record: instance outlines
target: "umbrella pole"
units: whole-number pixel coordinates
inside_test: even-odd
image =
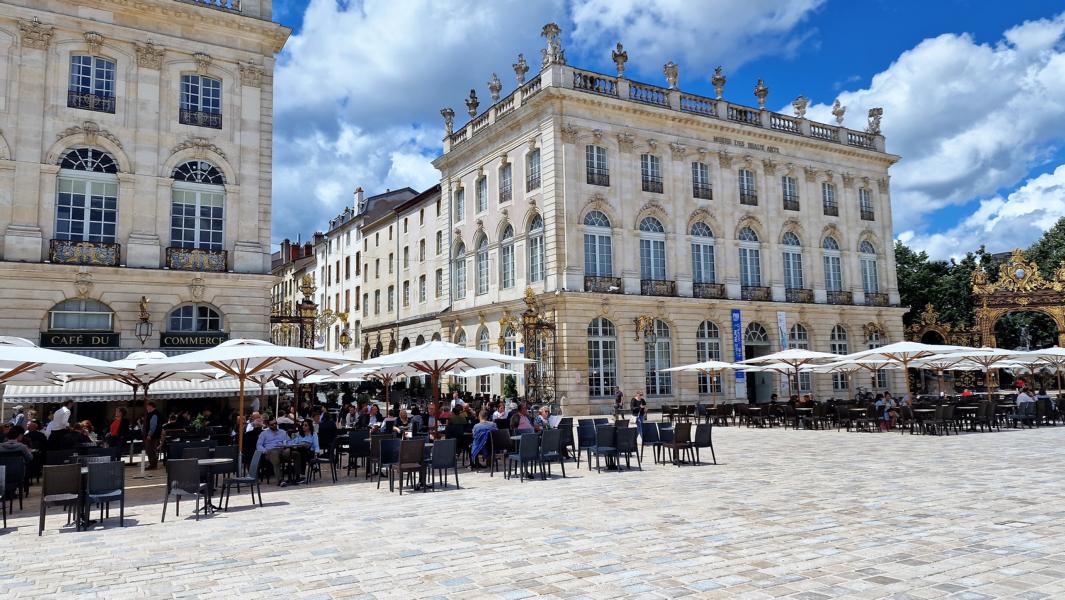
[[[1061,397],[1062,387],[1062,379],[1061,375],[1060,362],[1056,367],[1057,391],[1057,395],[1059,399]]]
[[[245,378],[243,374],[238,378],[239,382],[239,403],[237,423],[238,449],[238,456],[243,458],[244,424],[244,394]]]

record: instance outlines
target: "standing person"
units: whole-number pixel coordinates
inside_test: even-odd
[[[45,433],[49,438],[54,431],[65,431],[69,426],[69,422],[72,412],[73,400],[66,400],[59,409],[55,411]]]
[[[635,421],[635,425],[638,431],[642,436],[642,427],[646,414],[646,401],[643,392],[637,392],[631,402],[631,414]]]
[[[149,463],[147,470],[156,470],[158,463],[158,447],[161,431],[161,418],[156,409],[156,405],[153,400],[146,403],[146,410],[144,430],[144,447]]]
[[[15,415],[8,421],[12,427],[20,427],[25,428],[27,422],[27,418],[23,410],[23,405],[16,405],[14,408]]]
[[[622,413],[623,415],[623,403],[624,395],[623,391],[619,388],[615,388],[614,401],[614,413],[615,419],[619,418]]]
[[[130,432],[129,424],[127,420],[127,410],[123,406],[116,409],[114,417],[109,426],[105,441],[109,447],[120,447],[124,446]]]

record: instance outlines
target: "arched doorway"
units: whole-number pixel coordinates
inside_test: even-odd
[[[767,330],[759,322],[751,322],[746,327],[744,334],[744,358],[749,359],[764,356],[771,353],[772,349]],[[769,372],[748,372],[746,376],[747,384],[747,398],[750,403],[768,403],[775,387],[774,374]]]
[[[933,345],[946,345],[946,341],[943,336],[939,331],[929,330],[922,335],[920,339],[921,343]]]
[[[1036,347],[1032,338],[1033,334],[1043,337],[1051,330],[1043,316],[1023,316],[1037,314],[1045,316],[1054,323],[1056,345],[1065,345],[1065,261],[1058,267],[1049,280],[1044,278],[1033,261],[1028,260],[1020,249],[1013,251],[1009,259],[999,266],[997,280],[991,281],[987,272],[982,269],[974,270],[972,278],[972,289],[976,305],[976,328],[984,346],[1015,348],[1019,346]],[[1007,339],[998,339],[1000,331]],[[999,323],[1005,321],[1000,329]]]

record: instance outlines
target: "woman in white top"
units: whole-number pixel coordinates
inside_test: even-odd
[[[505,405],[503,401],[499,401],[496,406],[496,410],[492,415],[492,420],[494,421],[498,419],[507,419],[507,413]]]

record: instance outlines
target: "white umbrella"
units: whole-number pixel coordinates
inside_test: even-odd
[[[129,354],[126,358],[112,361],[109,364],[119,371],[111,374],[88,374],[71,376],[70,380],[111,379],[132,387],[134,402],[136,399],[138,387],[142,389],[144,398],[147,399],[149,387],[156,382],[174,377],[178,377],[187,380],[212,378],[214,370],[188,371],[173,371],[147,372],[142,369],[145,365],[153,364],[168,358],[166,354],[156,351],[139,351]]]
[[[24,385],[36,383],[52,383],[58,380],[65,380],[67,375],[84,373],[109,374],[117,371],[107,362],[75,354],[38,347],[27,339],[10,336],[0,336],[0,385],[10,381]],[[3,414],[4,402],[0,395],[0,414]]]
[[[419,373],[430,375],[433,388],[433,401],[439,401],[439,380],[440,376],[460,366],[474,368],[514,363],[521,364],[533,363],[533,360],[502,354],[481,351],[442,341],[430,341],[430,342],[396,353],[376,357],[363,362],[364,366],[396,366],[407,365]]]
[[[813,351],[795,348],[791,348],[782,351],[741,361],[736,365],[763,365],[782,364],[789,365],[795,373],[795,386],[790,389],[798,390],[799,376],[799,368],[806,365],[815,364],[821,364],[833,361],[839,360],[840,356],[836,354]],[[790,387],[790,373],[785,373],[789,380]]]
[[[851,391],[853,378],[848,375],[862,371],[869,371],[874,378],[879,371],[900,367],[897,363],[879,358],[866,358],[864,359],[845,359],[834,362],[821,365],[810,365],[804,368],[804,370],[815,373],[843,373],[847,374],[848,391]]]
[[[1037,358],[1050,367],[1054,367],[1057,383],[1057,387],[1059,396],[1061,395],[1062,387],[1062,379],[1061,372],[1065,365],[1065,348],[1055,346],[1039,350],[1030,351],[1026,353],[1027,356]]]
[[[985,381],[989,400],[992,398],[991,369],[1002,363],[1006,363],[1012,359],[1021,357],[1026,353],[1019,351],[985,347],[977,349],[969,348],[962,349],[945,355],[936,355],[930,358],[937,360],[958,359],[951,368],[961,370],[983,370],[985,374]],[[922,365],[921,361],[916,361],[915,365]]]
[[[716,387],[712,385],[714,376],[720,379],[720,375],[723,371],[730,370],[734,370],[740,368],[733,364],[720,361],[710,360],[707,361],[663,369],[662,372],[695,372],[707,375],[711,380],[710,388],[711,392],[712,404],[716,407],[716,395],[713,391]]]
[[[902,341],[872,349],[861,351],[847,355],[843,358],[850,359],[881,358],[897,362],[903,367],[906,380],[907,395],[912,392],[909,387],[908,369],[910,368],[910,363],[917,359],[942,354],[949,354],[972,349],[967,347],[959,346],[935,345],[906,341]]]
[[[279,373],[284,371],[303,372],[325,371],[355,361],[342,355],[317,350],[285,346],[279,346],[258,340],[234,339],[214,347],[157,361],[141,367],[145,372],[189,371],[213,368],[239,380],[239,407],[238,432],[243,429],[244,389],[245,381],[258,374],[271,371]],[[244,435],[239,435],[238,448],[242,452]]]
[[[485,367],[463,370],[451,370],[447,375],[464,378],[493,375],[522,375],[517,371],[499,366],[489,366]]]

